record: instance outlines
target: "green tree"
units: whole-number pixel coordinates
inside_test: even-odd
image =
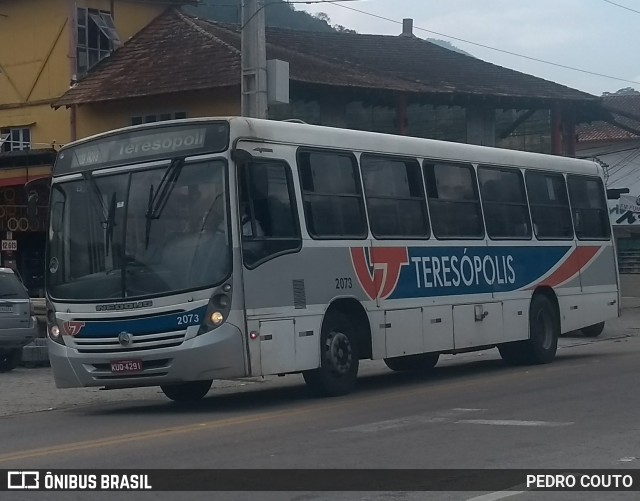
[[[283,0],[265,0],[265,21],[267,26],[294,29],[304,31],[329,32],[335,30],[330,25],[328,16],[324,19],[309,14],[303,11],[298,11],[290,4]],[[229,24],[240,24],[241,12],[241,0],[204,0],[197,6],[189,6],[183,7],[186,11],[199,17]]]

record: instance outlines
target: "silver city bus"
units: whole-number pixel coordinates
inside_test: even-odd
[[[345,394],[354,387],[360,359],[383,359],[392,370],[428,370],[437,363],[439,355],[496,347],[509,363],[547,363],[555,357],[559,333],[580,329],[588,336],[599,336],[606,320],[619,315],[618,280],[601,169],[591,161],[373,133],[236,117],[172,121],[126,128],[75,142],[60,150],[53,172],[46,270],[49,352],[57,386],[118,388],[157,385],[175,401],[199,400],[208,392],[212,380],[299,372],[319,395]]]

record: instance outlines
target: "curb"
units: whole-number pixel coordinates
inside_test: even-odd
[[[49,366],[50,364],[48,355],[47,340],[46,338],[37,338],[31,343],[23,347],[22,352],[22,358],[21,365],[29,368],[41,366]]]
[[[621,301],[622,305],[622,309],[639,308],[640,306],[640,297],[622,297]]]

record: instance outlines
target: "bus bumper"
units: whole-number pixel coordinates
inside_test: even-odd
[[[125,388],[145,386],[153,386],[190,381],[214,379],[226,379],[246,376],[246,353],[241,331],[236,326],[226,323],[215,330],[186,340],[179,347],[111,353],[80,353],[76,350],[48,339],[49,358],[53,371],[55,383],[58,388],[88,387],[97,386],[108,388]],[[126,374],[111,372],[111,361],[142,361],[142,371]]]

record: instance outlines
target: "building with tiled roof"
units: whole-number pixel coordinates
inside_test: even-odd
[[[185,4],[195,4],[195,0],[0,0],[0,239],[14,241],[17,250],[0,250],[0,265],[18,269],[31,291],[37,294],[43,284],[43,261],[47,207],[48,183],[57,147],[77,137],[75,109],[56,109],[52,107],[69,88],[70,82],[80,78],[167,9]],[[27,217],[25,187],[28,182],[31,189],[40,189],[42,206],[36,219]]]
[[[602,97],[602,105],[604,109],[611,113],[607,121],[598,121],[587,124],[583,124],[578,128],[579,143],[593,143],[603,141],[626,141],[640,138],[640,93],[636,94],[607,95]]]
[[[640,198],[640,93],[602,96],[602,107],[609,112],[606,121],[597,121],[579,126],[577,130],[577,156],[596,159],[604,166],[606,174],[607,189],[628,191],[627,196],[634,200]],[[619,200],[609,200],[610,217],[617,240],[620,271],[623,277],[630,273],[636,276],[640,273],[640,214],[620,209]],[[626,285],[625,290],[640,290],[640,278],[631,285]]]
[[[492,64],[444,48],[411,35],[399,36],[367,35],[352,33],[318,33],[266,28],[267,58],[289,62],[291,105],[271,108],[271,118],[297,118],[313,123],[434,137],[433,132],[441,131],[447,120],[454,133],[436,138],[493,145],[510,135],[533,115],[541,118],[549,152],[553,142],[556,153],[572,153],[572,124],[599,117],[598,97],[556,83]],[[166,116],[234,115],[240,112],[240,33],[239,28],[196,18],[176,9],[171,9],[155,20],[70,89],[54,106],[77,108],[79,136]],[[510,110],[508,117],[496,133],[496,110]],[[565,142],[563,150],[561,134],[564,126]]]
[[[552,100],[573,104],[597,101],[595,96],[549,81],[479,60],[444,48],[416,37],[373,35],[350,33],[326,33],[267,28],[267,58],[290,61],[292,85],[308,84],[369,90],[375,89],[405,92],[418,95],[430,94],[445,103],[468,103],[471,96],[479,96],[497,105],[522,104],[521,100],[550,105]],[[240,84],[240,33],[238,28],[192,17],[177,10],[171,10],[156,20],[107,61],[104,67],[96,70],[58,101],[57,105],[80,104],[201,89],[236,86]],[[149,76],[155,78],[151,86]]]

